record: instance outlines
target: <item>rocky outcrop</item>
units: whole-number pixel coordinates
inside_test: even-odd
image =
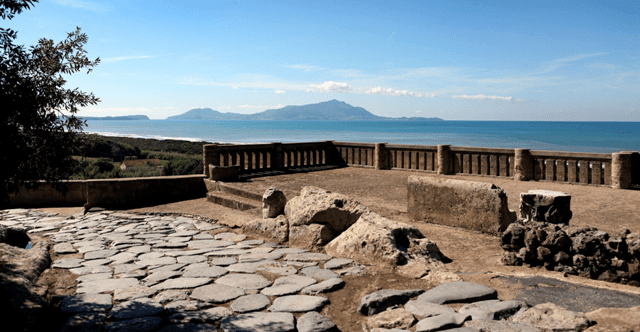
[[[521,311],[512,317],[512,321],[518,323],[524,323],[535,327],[544,331],[582,331],[595,323],[591,321],[582,313],[567,310],[552,303],[544,303],[535,306],[525,311]]]
[[[599,231],[595,228],[553,224],[545,222],[527,221],[519,221],[510,225],[501,237],[501,247],[508,252],[503,254],[502,262],[506,265],[516,265],[543,266],[548,269],[591,278],[640,286],[640,234],[624,231],[614,237],[603,231]]]
[[[428,266],[441,266],[443,258],[436,243],[424,237],[418,229],[408,224],[392,221],[372,212],[362,215],[354,225],[327,244],[324,249],[328,254],[337,257],[350,258],[360,263],[377,264],[384,264],[390,266],[404,265],[412,261],[421,262]]]
[[[562,192],[543,190],[530,190],[529,192],[520,194],[519,218],[528,221],[541,221],[556,224],[568,224],[573,215],[570,207],[571,195]]]
[[[246,223],[242,226],[243,230],[260,235],[277,243],[280,244],[287,242],[289,235],[289,223],[287,219],[284,215],[280,215],[274,218],[260,219],[253,220]]]
[[[289,244],[293,247],[309,249],[319,249],[355,223],[362,214],[371,211],[367,207],[352,199],[340,194],[334,193],[315,187],[304,187],[301,191],[300,195],[293,198],[286,203],[285,214],[289,222]]]
[[[277,188],[273,187],[267,189],[263,195],[262,200],[263,205],[262,209],[263,217],[264,219],[271,218],[275,218],[280,215],[284,213],[284,209],[287,202],[287,200],[283,192]]]

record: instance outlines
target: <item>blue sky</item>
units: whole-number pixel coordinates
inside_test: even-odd
[[[90,37],[86,47],[91,58],[100,57],[102,62],[89,76],[81,72],[69,78],[68,85],[92,92],[102,99],[100,104],[82,110],[79,115],[94,116],[141,114],[158,119],[182,113],[192,108],[207,107],[223,112],[252,113],[288,105],[300,105],[336,99],[364,108],[377,115],[438,117],[449,120],[632,121],[640,121],[640,1],[564,1],[560,2],[432,1],[152,1],[43,0],[31,9],[2,24],[19,32],[18,43],[33,46],[41,36],[59,41],[78,26]]]

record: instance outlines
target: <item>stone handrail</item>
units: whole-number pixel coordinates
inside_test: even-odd
[[[223,166],[241,165],[240,173],[250,173],[264,170],[317,165],[333,165],[381,169],[404,170],[441,174],[506,177],[519,181],[527,181],[531,180],[608,186],[625,189],[635,185],[640,185],[640,154],[636,152],[623,152],[611,154],[551,151],[538,151],[526,149],[485,148],[477,147],[464,147],[445,145],[413,145],[324,141],[305,143],[283,143],[231,145],[208,144],[203,147],[204,173],[208,176],[208,165]]]

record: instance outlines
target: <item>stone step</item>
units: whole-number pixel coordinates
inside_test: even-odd
[[[261,214],[262,203],[255,200],[231,194],[227,192],[216,191],[212,191],[207,194],[207,200],[212,203],[242,211],[253,212],[256,214]]]
[[[263,193],[258,193],[245,190],[234,186],[230,183],[205,179],[205,182],[210,193],[211,192],[222,192],[256,201],[261,203]]]

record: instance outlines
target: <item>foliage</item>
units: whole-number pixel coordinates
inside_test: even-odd
[[[86,157],[109,158],[115,161],[120,161],[124,160],[126,156],[136,156],[142,159],[147,159],[145,158],[141,158],[141,151],[137,146],[133,146],[129,144],[114,142],[109,140],[105,140],[105,138],[97,135],[86,135],[86,141],[82,149],[82,154]]]
[[[184,157],[176,157],[169,161],[165,166],[163,170],[164,175],[181,175],[198,174],[202,174],[203,168],[203,163],[202,158]]]
[[[77,162],[72,156],[77,153],[84,136],[75,134],[86,124],[75,116],[79,108],[99,103],[99,99],[91,93],[86,93],[79,90],[65,88],[66,80],[62,77],[87,69],[88,74],[99,62],[99,58],[93,61],[89,60],[83,47],[87,41],[87,36],[78,28],[67,35],[66,39],[56,44],[53,40],[42,38],[37,44],[26,49],[23,45],[15,45],[14,41],[17,37],[17,32],[10,29],[0,28],[0,104],[2,108],[0,115],[0,144],[2,155],[0,162],[3,170],[0,174],[0,203],[7,203],[9,193],[16,193],[20,187],[33,188],[44,182],[53,183],[57,189],[63,190],[60,181],[69,178],[76,169]],[[0,0],[0,16],[4,20],[10,20],[25,9],[30,9],[35,0]]]
[[[203,151],[203,145],[209,143],[205,142],[196,142],[176,140],[164,140],[140,138],[122,137],[100,137],[100,140],[107,142],[126,144],[137,147],[141,150],[172,152],[181,154],[198,155],[202,155]]]

